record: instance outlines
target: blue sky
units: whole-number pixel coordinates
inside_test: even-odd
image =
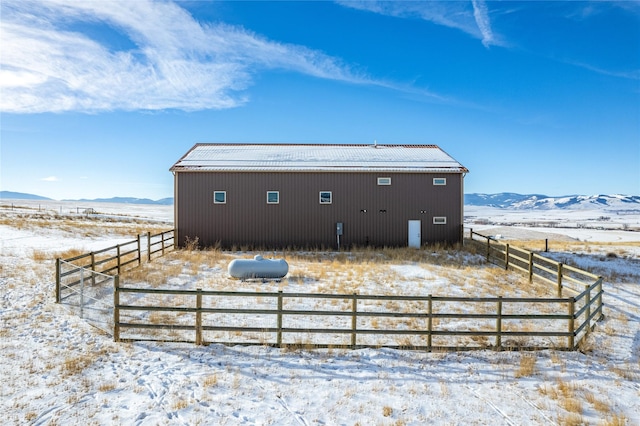
[[[173,195],[173,178],[168,169],[196,142],[227,142],[437,144],[466,167],[465,193],[513,192],[558,195],[608,193],[640,195],[640,2],[509,2],[469,1],[399,2],[355,1],[259,2],[152,1],[2,0],[0,42],[0,189],[38,194],[56,199],[128,196],[158,199]]]

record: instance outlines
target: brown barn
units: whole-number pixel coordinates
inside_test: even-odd
[[[463,182],[467,169],[435,145],[388,145],[222,144],[196,144],[171,168],[175,181],[175,224],[177,244],[184,245],[187,239],[198,238],[201,246],[275,248],[296,247],[337,248],[357,246],[415,246],[437,242],[455,243],[462,240],[463,216]]]

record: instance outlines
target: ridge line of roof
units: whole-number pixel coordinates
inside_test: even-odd
[[[316,153],[321,157],[291,161],[287,159],[257,158],[248,161],[253,165],[245,164],[242,168],[246,170],[252,170],[268,168],[272,170],[308,170],[312,169],[323,170],[330,168],[344,168],[350,170],[378,169],[411,170],[415,167],[424,170],[441,168],[446,163],[453,163],[461,173],[469,172],[465,167],[437,145],[433,144],[380,144],[294,143],[245,142],[239,143],[199,142],[192,146],[169,170],[173,171],[203,168],[211,169],[215,168],[222,169],[237,168],[229,158],[221,158],[215,165],[201,155],[208,157],[215,154],[218,147],[221,153],[229,155],[235,152],[234,148],[239,148],[238,153],[243,153],[248,148],[264,149],[264,154],[272,156],[273,150],[264,148],[274,148],[276,154],[291,154],[293,149],[299,148],[303,152],[311,153],[316,149],[322,149]],[[389,148],[388,153],[392,153],[394,149],[403,148],[424,150],[425,155],[432,157],[428,150],[436,151],[444,155],[445,159],[439,158],[427,158],[419,161],[425,163],[418,166],[414,165],[406,168],[395,163],[408,161],[407,158],[414,158],[407,150],[401,154],[401,150],[396,150],[397,155],[402,155],[400,159],[386,159],[390,163],[381,167],[374,163],[380,163],[379,153],[383,155],[384,148]],[[355,148],[349,155],[357,157],[346,159],[334,158],[327,158],[327,152],[332,153],[334,147],[338,153],[343,148]],[[368,152],[372,153],[382,148],[369,162],[359,158]],[[310,165],[320,161],[328,161],[334,164]],[[360,161],[368,164],[356,166],[351,165],[355,161]],[[249,159],[239,159],[234,163],[241,164]],[[297,163],[313,160],[303,166]],[[195,158],[189,158],[195,152]],[[272,164],[266,166],[263,162]]]
[[[441,149],[438,145],[434,144],[388,144],[378,143],[374,144],[342,143],[294,143],[284,142],[280,143],[258,142],[242,142],[238,143],[228,142],[201,142],[195,144],[190,151],[197,147],[206,146],[308,146],[331,147],[335,146],[346,147],[409,147],[432,148],[436,148]]]

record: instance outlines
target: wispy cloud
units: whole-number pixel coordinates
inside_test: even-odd
[[[596,73],[613,77],[635,80],[640,80],[640,70],[630,70],[626,71],[616,70],[609,70],[598,67],[581,62],[570,60],[565,60],[566,63],[579,67],[583,68]]]
[[[302,46],[274,42],[238,27],[200,24],[176,3],[147,0],[127,1],[98,1],[50,0],[43,2],[32,0],[3,0],[1,4],[2,24],[0,35],[2,50],[0,73],[0,111],[26,113],[70,111],[135,110],[181,109],[188,110],[233,108],[247,102],[246,90],[257,72],[266,69],[283,69],[322,78],[361,84],[387,85],[370,78],[337,59]],[[76,30],[78,24],[106,26],[133,47],[119,50],[98,39]]]
[[[607,19],[607,14],[612,11],[621,11],[630,16],[640,16],[640,2],[616,1],[609,2],[594,2],[571,4],[563,16],[571,21],[579,21],[577,22],[601,20],[601,22]],[[596,58],[576,59],[563,57],[559,59],[554,59],[600,74],[612,77],[635,80],[640,80],[640,69],[632,69],[628,65],[627,69],[615,69],[615,66],[607,68],[589,63],[589,60],[593,60]],[[627,43],[628,53],[620,46],[616,46],[616,51],[630,59],[629,63],[638,62],[633,60],[633,58],[638,59],[637,50],[632,42]]]
[[[494,34],[491,25],[488,8],[484,1],[388,1],[360,0],[338,0],[337,3],[343,6],[394,17],[403,18],[422,19],[433,23],[462,31],[480,40],[486,47],[503,44]]]
[[[472,0],[473,12],[476,23],[479,30],[482,36],[482,42],[485,47],[488,47],[494,43],[494,38],[489,17],[488,9],[485,2],[480,0]]]
[[[40,179],[40,180],[46,182],[57,182],[61,180],[58,177],[54,176],[51,176]]]

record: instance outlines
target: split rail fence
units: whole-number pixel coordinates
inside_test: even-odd
[[[548,259],[538,254],[500,242],[470,230],[470,242],[486,252],[487,261],[528,274],[529,281],[540,280],[556,287],[557,298],[410,296],[268,292],[209,291],[201,289],[165,288],[133,288],[121,285],[119,274],[161,255],[174,247],[173,231],[142,235],[126,243],[56,262],[56,301],[73,306],[85,318],[92,320],[95,312],[103,320],[99,327],[112,335],[115,341],[162,341],[194,343],[200,345],[219,343],[230,345],[265,345],[278,347],[331,348],[383,347],[435,351],[485,349],[504,350],[529,350],[542,349],[575,350],[602,316],[603,306],[602,278],[583,270]]]
[[[555,287],[558,298],[565,301],[568,307],[569,319],[569,331],[574,330],[569,337],[569,349],[576,349],[578,344],[595,326],[596,322],[603,318],[603,278],[584,270],[549,259],[535,252],[519,248],[478,233],[470,229],[469,239],[472,243],[479,244],[485,252],[487,261],[507,269],[511,268],[528,275],[530,283],[535,279]],[[568,294],[573,296],[564,296]]]
[[[265,345],[277,347],[338,348],[384,347],[433,351],[482,349],[509,350],[526,350],[543,349],[576,350],[602,314],[602,278],[585,271],[547,259],[535,253],[507,245],[471,231],[471,242],[486,247],[488,261],[527,273],[530,280],[539,279],[557,286],[557,298],[476,297],[408,296],[219,291],[176,289],[147,289],[116,286],[113,293],[114,341],[137,341],[141,340],[185,342],[201,345],[216,343],[231,345]],[[568,291],[576,295],[565,296]]]
[[[164,254],[174,248],[174,234],[173,230],[153,234],[149,233],[137,235],[136,239],[120,244],[66,259],[56,259],[56,274],[55,293],[56,303],[64,304],[77,314],[105,332],[112,334],[113,330],[113,290],[119,287],[119,276],[122,272],[138,266],[145,260],[149,261]]]

